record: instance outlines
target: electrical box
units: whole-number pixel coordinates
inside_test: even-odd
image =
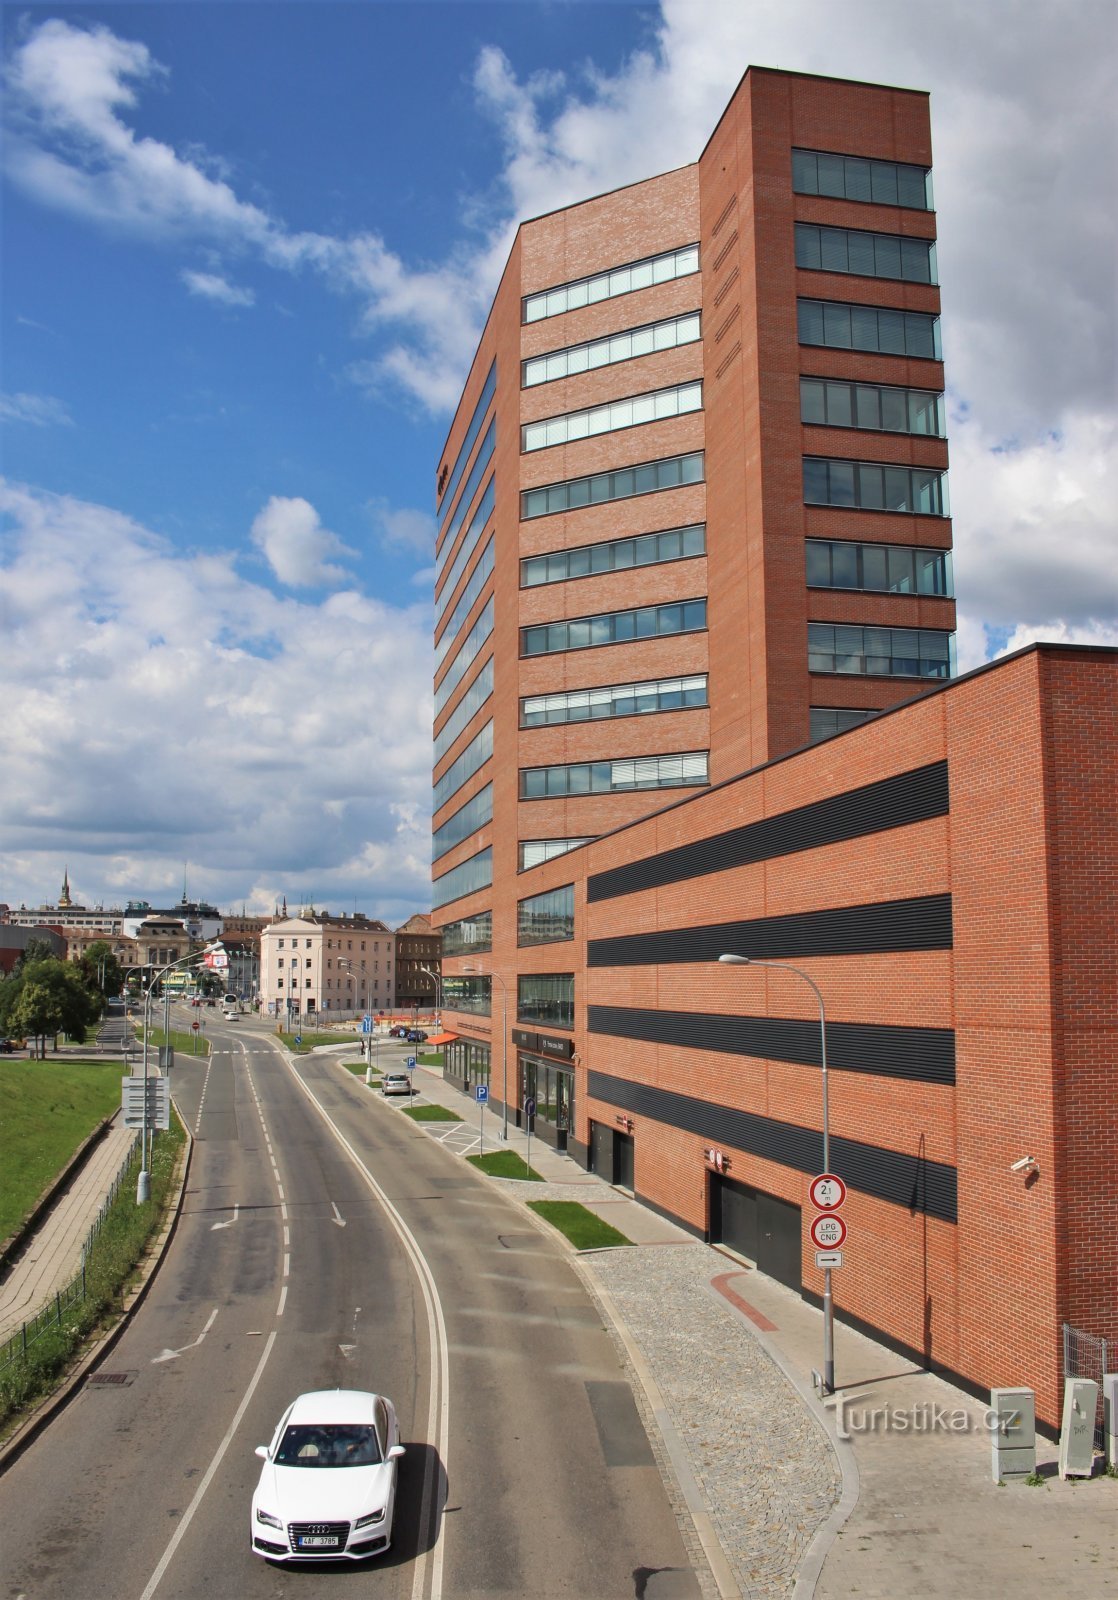
[[[1068,1376],[1065,1380],[1064,1400],[1059,1451],[1059,1472],[1061,1477],[1078,1476],[1091,1476],[1094,1462],[1094,1438],[1099,1386],[1094,1380]]]
[[[1118,1373],[1104,1374],[1103,1381],[1104,1431],[1106,1460],[1109,1467],[1118,1469]]]
[[[1029,1388],[1005,1388],[991,1390],[992,1475],[995,1482],[1022,1481],[1036,1471],[1035,1393]]]

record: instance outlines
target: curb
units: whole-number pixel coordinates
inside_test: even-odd
[[[0,1446],[0,1477],[20,1457],[52,1420],[74,1397],[86,1379],[116,1346],[130,1322],[131,1314],[143,1303],[177,1226],[192,1158],[194,1139],[176,1104],[175,1109],[186,1135],[186,1142],[179,1166],[177,1185],[169,1201],[160,1230],[139,1264],[140,1282],[129,1291],[121,1314],[112,1327],[89,1346],[67,1373],[59,1387],[43,1399]]]

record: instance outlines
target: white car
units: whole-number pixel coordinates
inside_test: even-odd
[[[391,1542],[398,1460],[404,1453],[394,1406],[385,1397],[362,1391],[338,1389],[301,1394],[282,1416],[270,1445],[255,1449],[264,1464],[252,1502],[250,1539],[253,1552],[267,1560],[286,1561],[333,1559],[359,1560],[387,1551]]]
[[[401,1094],[412,1095],[412,1085],[410,1076],[404,1072],[392,1072],[385,1075],[382,1082],[382,1095]]]

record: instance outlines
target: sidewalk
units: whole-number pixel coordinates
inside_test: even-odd
[[[49,1303],[80,1272],[84,1244],[89,1231],[137,1136],[134,1130],[122,1127],[119,1112],[116,1120],[97,1144],[10,1264],[0,1284],[0,1343],[9,1338]]]
[[[811,1371],[822,1366],[822,1315],[796,1294],[686,1232],[533,1138],[530,1163],[545,1181],[532,1185],[496,1180],[517,1199],[575,1199],[637,1245],[575,1256],[576,1265],[613,1325],[639,1391],[644,1392],[650,1437],[659,1436],[713,1575],[710,1595],[832,1600],[897,1600],[934,1595],[969,1600],[1001,1593],[1019,1600],[1051,1600],[1051,1595],[1118,1596],[1118,1478],[1058,1479],[1057,1446],[1038,1440],[1039,1487],[995,1485],[983,1404],[836,1321],[835,1370],[840,1393],[823,1404],[811,1389]],[[427,1132],[463,1156],[476,1150],[481,1115],[475,1103],[443,1080],[440,1068],[415,1071],[416,1097],[455,1110],[463,1124],[427,1124]],[[485,1149],[501,1148],[500,1119],[491,1112],[485,1118]],[[510,1124],[508,1146],[524,1156],[527,1137]]]

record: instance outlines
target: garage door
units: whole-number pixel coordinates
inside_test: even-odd
[[[744,1184],[711,1172],[711,1241],[721,1243],[756,1264],[757,1269],[798,1292],[802,1289],[801,1268],[802,1219],[800,1207]]]

